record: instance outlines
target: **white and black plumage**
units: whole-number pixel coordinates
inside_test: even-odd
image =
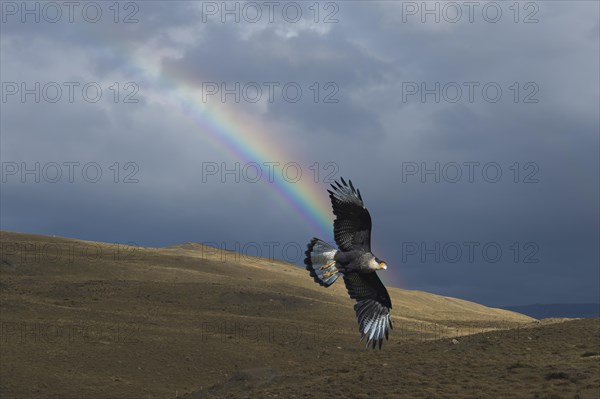
[[[367,336],[367,348],[371,342],[374,349],[377,344],[381,348],[384,336],[388,339],[388,331],[393,327],[390,318],[391,300],[385,287],[377,275],[375,270],[386,269],[386,264],[371,253],[371,217],[364,205],[360,191],[354,188],[351,181],[347,182],[341,177],[341,184],[336,181],[332,191],[328,190],[335,216],[334,227],[334,236],[338,249],[317,238],[313,238],[308,245],[304,262],[314,280],[322,286],[327,287],[334,283],[340,275],[342,275],[350,297],[358,302],[354,306],[362,340]]]

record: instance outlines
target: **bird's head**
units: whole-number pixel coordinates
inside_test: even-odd
[[[380,269],[387,269],[387,266],[385,262],[378,258],[375,258],[375,260]]]

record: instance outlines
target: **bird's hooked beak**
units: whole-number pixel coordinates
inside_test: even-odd
[[[387,266],[385,262],[380,262],[379,265],[382,269],[386,270],[387,268]]]

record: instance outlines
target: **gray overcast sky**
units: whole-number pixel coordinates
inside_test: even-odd
[[[332,231],[320,231],[309,217],[320,205],[331,222],[326,188],[329,176],[350,178],[360,188],[373,219],[373,242],[375,253],[389,263],[388,271],[380,273],[387,284],[473,300],[490,305],[599,301],[599,3],[594,1],[469,2],[206,2],[194,1],[160,2],[8,2],[3,0],[1,32],[1,229],[149,246],[162,246],[185,242],[210,242],[256,254],[302,262],[299,251],[314,234],[331,241]],[[296,169],[275,169],[274,183],[252,182],[257,172],[254,161],[266,177],[264,162],[299,165],[302,176],[292,183]],[[299,196],[285,201],[276,193],[295,184]],[[239,173],[222,174],[224,169],[234,170],[239,161]]]

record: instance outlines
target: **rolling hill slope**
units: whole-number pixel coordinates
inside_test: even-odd
[[[394,288],[389,289],[394,306],[392,313],[394,328],[382,351],[363,351],[352,306],[342,283],[325,289],[314,283],[305,270],[280,261],[234,256],[195,243],[163,248],[142,248],[1,231],[0,297],[2,308],[0,391],[1,397],[145,397],[172,397],[188,394],[192,397],[242,395],[251,386],[257,397],[264,397],[271,388],[298,387],[298,382],[310,377],[324,385],[338,374],[350,377],[358,366],[366,379],[368,364],[390,379],[386,382],[393,393],[395,377],[390,367],[400,367],[412,350],[414,362],[418,347],[429,353],[438,345],[446,351],[465,350],[465,342],[453,346],[451,339],[468,340],[484,333],[514,344],[530,344],[528,329],[553,328],[524,315],[453,298]],[[578,352],[596,353],[592,342],[589,348],[577,348]],[[416,392],[428,392],[425,385],[415,384]],[[598,332],[586,324],[587,335]],[[423,367],[426,363],[422,358],[416,363]]]

